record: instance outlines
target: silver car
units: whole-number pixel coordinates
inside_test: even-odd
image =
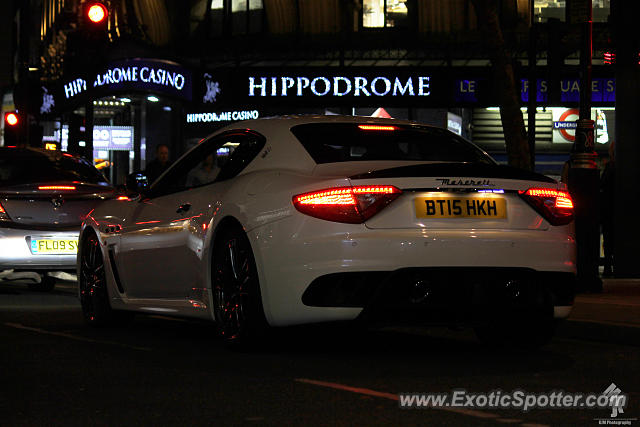
[[[54,288],[56,279],[46,274],[52,271],[75,271],[79,229],[84,218],[102,200],[114,197],[116,193],[103,174],[83,158],[66,153],[28,148],[0,147],[0,271],[12,270],[16,273],[24,271],[36,271],[40,276],[40,281],[29,286],[33,289],[49,291]]]

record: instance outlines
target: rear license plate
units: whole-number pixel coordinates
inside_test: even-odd
[[[77,254],[78,241],[74,239],[31,239],[31,250],[32,254],[37,255],[73,254]]]
[[[417,218],[476,218],[503,219],[507,217],[506,207],[506,203],[505,199],[492,197],[419,197],[414,199],[416,214]]]

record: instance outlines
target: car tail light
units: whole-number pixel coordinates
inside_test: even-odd
[[[0,205],[0,221],[6,221],[10,220],[10,218],[6,212],[1,204]]]
[[[358,128],[362,130],[379,131],[393,131],[397,130],[397,126],[376,125],[359,125]]]
[[[403,192],[394,186],[374,185],[376,186],[366,186],[344,187],[326,189],[294,196],[293,203],[297,210],[307,215],[326,220],[347,223],[363,223],[374,215],[398,197]]]
[[[569,193],[565,191],[547,188],[531,188],[527,190],[518,192],[528,202],[548,221],[553,225],[564,225],[569,223],[573,220],[574,210],[572,198]]]
[[[74,186],[66,186],[58,185],[60,186],[53,185],[51,186],[39,186],[38,189],[40,190],[44,190],[44,191],[48,190],[59,191],[57,190],[66,191],[72,191],[76,189],[76,187]]]

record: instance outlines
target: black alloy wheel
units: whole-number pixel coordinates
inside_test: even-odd
[[[243,344],[254,343],[262,337],[267,328],[267,324],[262,304],[258,275],[254,257],[248,238],[244,232],[236,228],[222,231],[214,246],[212,268],[212,288],[214,304],[214,308],[219,334],[229,343]]]
[[[80,276],[78,280],[79,292],[83,315],[86,322],[92,326],[104,326],[123,323],[129,320],[133,317],[133,313],[123,312],[116,312],[111,308],[108,294],[104,261],[99,242],[97,236],[93,233],[89,233],[85,239],[82,249],[80,260]]]

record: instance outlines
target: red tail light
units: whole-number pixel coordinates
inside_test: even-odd
[[[76,187],[74,186],[39,186],[38,189],[41,190],[52,190],[56,191],[58,190],[71,191],[76,189]]]
[[[526,192],[520,191],[520,195],[528,202],[548,221],[553,225],[564,225],[570,223],[573,219],[573,204],[571,196],[568,192],[560,190],[545,188],[529,188]]]
[[[374,125],[359,125],[358,128],[362,130],[383,131],[395,131],[397,128],[394,126]]]
[[[393,186],[386,186],[376,185],[369,186],[341,187],[321,190],[314,192],[301,194],[293,197],[293,203],[297,210],[307,215],[326,220],[347,223],[363,223],[374,215],[398,197],[403,191]]]
[[[0,205],[0,220],[10,220],[10,218],[6,212],[1,204]]]

